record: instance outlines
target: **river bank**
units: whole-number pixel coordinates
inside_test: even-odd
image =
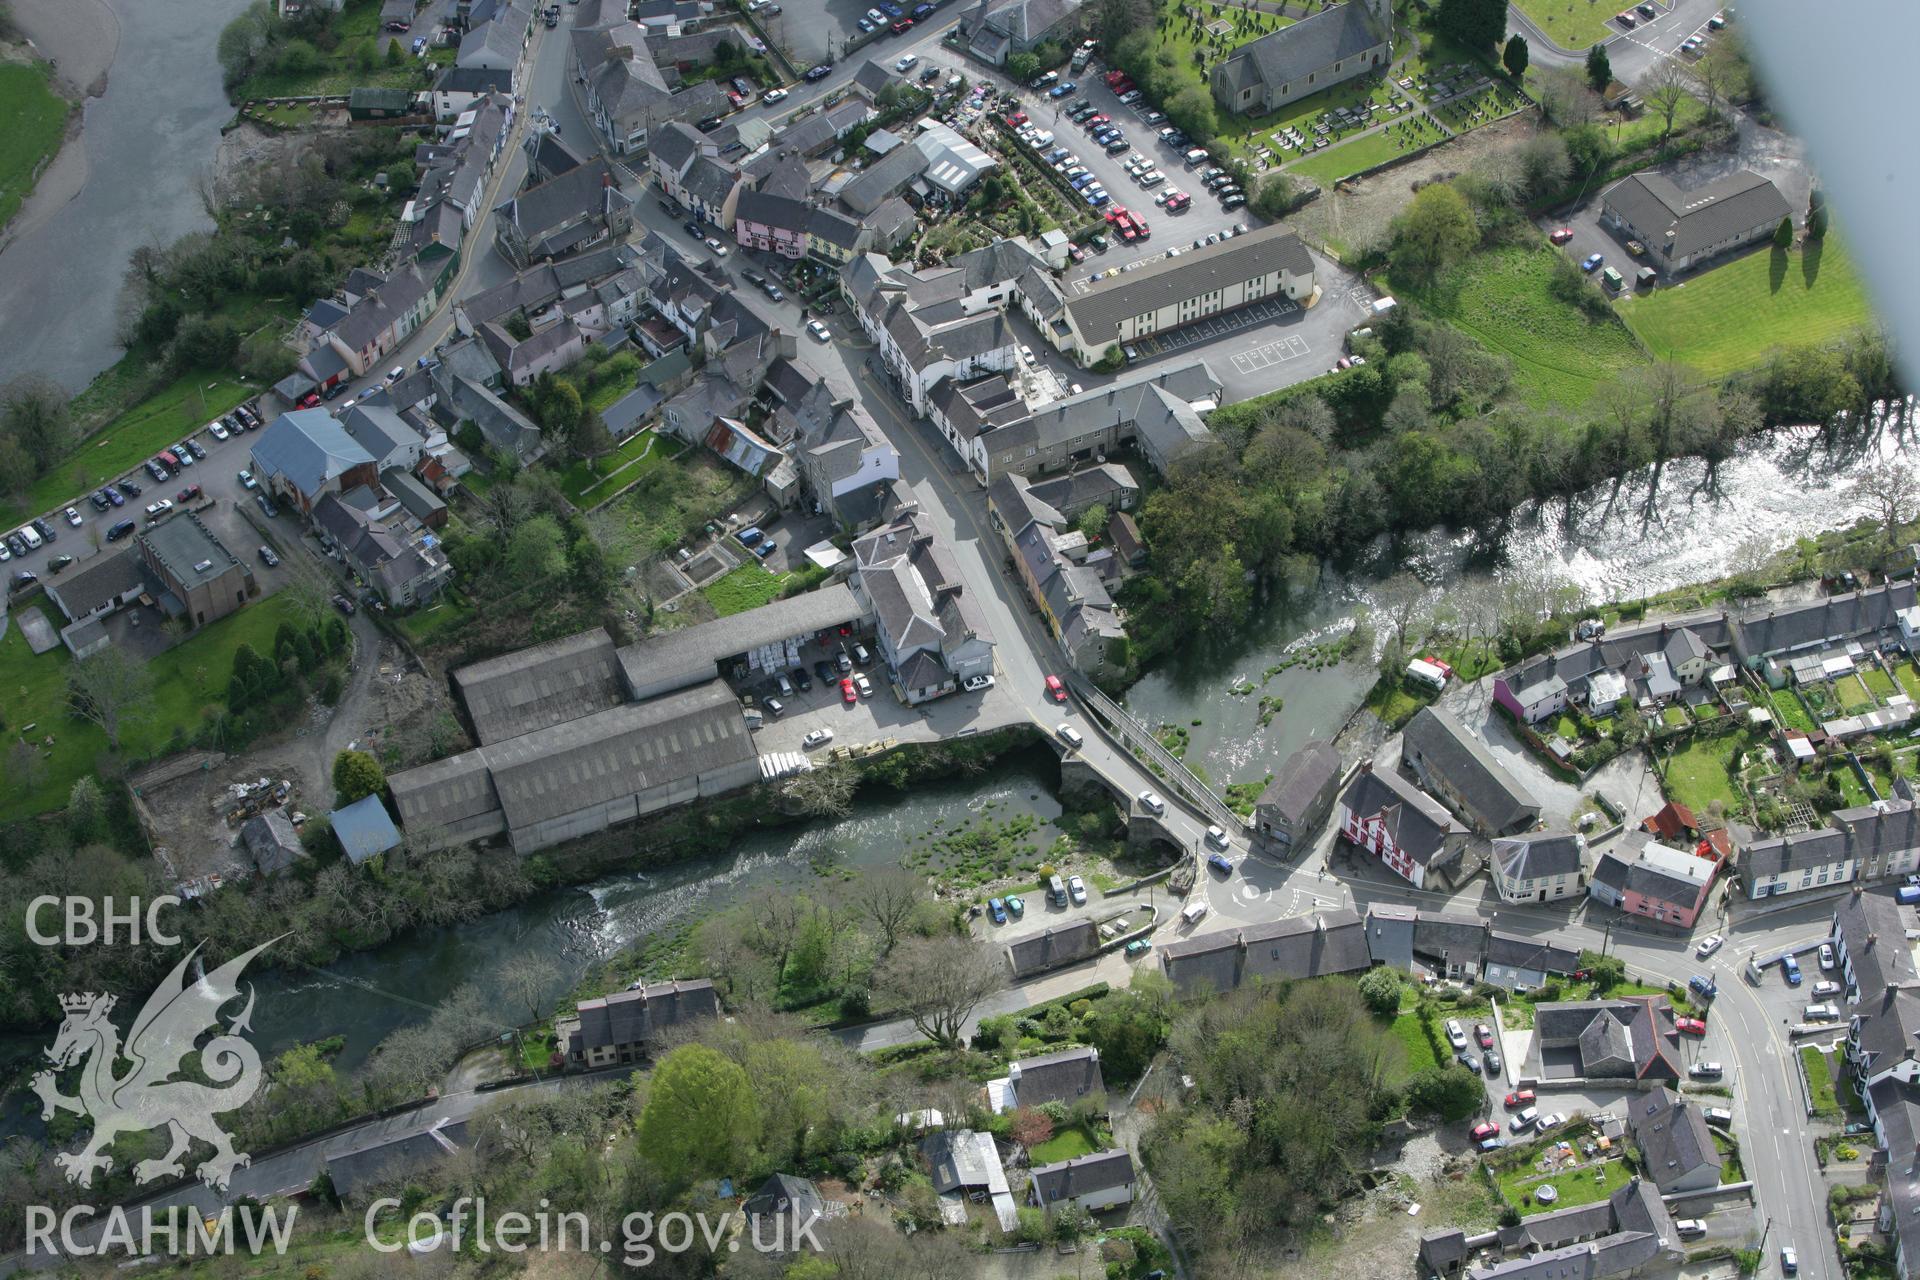
[[[119,22],[104,0],[15,0],[8,9],[21,39],[17,53],[46,64],[50,91],[71,105],[57,152],[42,164],[24,200],[0,226],[0,254],[16,238],[44,224],[84,187],[89,171],[85,148],[80,145],[87,102],[105,94],[109,71],[120,44]]]

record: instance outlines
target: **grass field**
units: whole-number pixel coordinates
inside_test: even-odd
[[[393,35],[380,30],[380,0],[350,0],[335,18],[333,30],[339,41],[332,50],[320,52],[312,70],[261,70],[252,75],[233,92],[234,100],[344,93],[356,87],[385,87],[424,88],[431,78],[431,71],[452,63],[457,52],[450,48],[430,48],[425,59],[416,58],[409,52],[412,34]],[[398,41],[403,55],[398,63],[388,66],[385,55],[389,44]]]
[[[1030,1154],[1030,1165],[1037,1167],[1090,1154],[1097,1149],[1094,1135],[1083,1125],[1076,1125],[1058,1130],[1052,1138],[1033,1147]]]
[[[637,434],[611,453],[594,460],[591,464],[583,460],[572,462],[561,472],[561,488],[569,500],[582,507],[591,507],[641,477],[645,473],[678,457],[686,446],[648,430]]]
[[[1827,1054],[1817,1046],[1809,1045],[1800,1049],[1801,1059],[1811,1088],[1812,1102],[1816,1116],[1831,1118],[1839,1116],[1839,1107],[1832,1074]]]
[[[42,65],[0,64],[0,120],[7,121],[7,128],[0,131],[0,228],[5,228],[33,187],[36,167],[59,149],[70,105],[51,90],[49,70]]]
[[[1890,698],[1900,691],[1892,676],[1878,667],[1869,667],[1862,670],[1860,675],[1868,689],[1881,699]]]
[[[1594,1202],[1604,1199],[1628,1181],[1631,1173],[1623,1159],[1609,1159],[1596,1165],[1586,1164],[1563,1173],[1544,1175],[1537,1173],[1530,1162],[1500,1173],[1497,1179],[1504,1197],[1525,1215]],[[1550,1204],[1531,1199],[1541,1188],[1551,1185],[1557,1194]],[[1543,1146],[1537,1143],[1529,1152],[1541,1150]]]
[[[1843,710],[1852,713],[1870,709],[1877,705],[1877,701],[1864,684],[1857,676],[1847,676],[1835,682],[1835,692]]]
[[[1403,1047],[1405,1060],[1399,1079],[1404,1079],[1424,1070],[1441,1065],[1422,1027],[1419,1012],[1408,1010],[1399,1014],[1392,1023],[1391,1034]]]
[[[1397,144],[1392,133],[1382,132],[1365,136],[1327,149],[1288,167],[1286,172],[1300,175],[1326,185],[1406,154],[1406,149]]]
[[[760,565],[750,563],[739,566],[702,589],[701,593],[721,616],[736,614],[767,604],[777,597],[786,580],[785,575],[775,575]]]
[[[1646,359],[1624,325],[1605,320],[1591,322],[1572,306],[1553,298],[1548,290],[1554,250],[1539,248],[1518,247],[1477,254],[1453,270],[1431,289],[1412,289],[1395,282],[1394,291],[1414,296],[1431,312],[1467,332],[1491,350],[1513,360],[1516,391],[1533,406],[1582,407],[1599,387]]]
[[[18,626],[10,626],[0,645],[0,701],[5,703],[7,728],[39,744],[51,736],[53,744],[42,751],[42,776],[35,780],[9,777],[0,793],[0,821],[62,807],[76,778],[96,771],[96,758],[109,748],[104,733],[91,724],[67,715],[65,684],[70,658],[63,647],[42,655],[32,655]],[[151,716],[122,732],[122,750],[132,758],[158,755],[178,726],[190,735],[199,724],[205,708],[223,703],[234,651],[244,642],[263,653],[271,653],[274,630],[290,615],[279,597],[270,597],[208,626],[149,663],[155,694]],[[57,626],[58,610],[42,598],[39,606]]]
[[[1675,285],[1619,305],[1623,319],[1657,357],[1670,358],[1715,378],[1761,363],[1774,348],[1784,345],[1822,345],[1873,322],[1873,311],[1858,271],[1839,238],[1830,235],[1822,246],[1784,254],[1765,247]]]
[[[1734,733],[1696,739],[1670,757],[1667,767],[1665,792],[1669,799],[1685,805],[1699,813],[1708,812],[1716,801],[1722,806],[1721,812],[1731,814],[1740,804],[1730,774],[1731,762],[1748,741],[1744,734]]]
[[[105,482],[137,469],[148,457],[181,440],[253,394],[254,390],[224,374],[188,373],[109,424],[41,478],[28,491],[26,496],[0,509],[0,524],[12,526],[25,518],[51,511]]]
[[[1618,32],[1618,27],[1608,25],[1607,20],[1620,10],[1596,0],[1515,0],[1517,7],[1556,44],[1568,50],[1582,51],[1594,43]]]

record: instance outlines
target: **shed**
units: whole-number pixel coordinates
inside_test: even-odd
[[[330,817],[332,828],[350,862],[357,866],[378,854],[399,846],[402,839],[378,794],[367,796],[332,813]]]

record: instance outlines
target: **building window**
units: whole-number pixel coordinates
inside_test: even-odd
[[[1316,79],[1317,73],[1310,73],[1308,83],[1310,85],[1314,84]]]

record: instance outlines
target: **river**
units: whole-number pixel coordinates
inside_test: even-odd
[[[170,0],[164,5],[125,0],[23,0],[15,5],[21,22],[67,70],[101,41],[118,40],[103,96],[87,100],[81,137],[66,146],[84,149],[85,182],[71,200],[27,228],[0,255],[0,382],[27,373],[46,375],[76,393],[117,359],[118,298],[126,264],[135,248],[211,227],[189,179],[214,156],[221,125],[233,114],[222,88],[214,38],[247,0]]]
[[[1740,557],[1852,522],[1866,512],[1847,489],[1863,467],[1897,447],[1890,432],[1840,454],[1829,453],[1813,432],[1782,432],[1752,443],[1721,468],[1718,496],[1703,493],[1704,465],[1694,461],[1669,465],[1649,503],[1650,475],[1603,487],[1566,506],[1522,509],[1492,545],[1442,530],[1380,546],[1345,574],[1327,570],[1313,589],[1268,605],[1253,639],[1231,652],[1196,647],[1134,685],[1126,702],[1144,720],[1188,727],[1188,757],[1219,783],[1256,778],[1312,736],[1335,733],[1358,705],[1371,675],[1360,663],[1329,670],[1288,669],[1265,685],[1284,705],[1268,727],[1258,726],[1258,699],[1228,692],[1243,677],[1255,682],[1291,648],[1347,627],[1381,573],[1409,565],[1441,596],[1496,578],[1550,587],[1569,582],[1590,600],[1633,598],[1717,576]],[[847,819],[780,828],[746,837],[728,854],[553,892],[465,925],[418,934],[340,961],[324,973],[280,971],[261,981],[254,1037],[266,1053],[337,1033],[347,1037],[342,1066],[358,1066],[381,1037],[418,1019],[461,984],[486,982],[510,956],[534,948],[562,961],[556,998],[596,961],[769,885],[799,888],[816,881],[815,866],[889,866],[920,833],[984,814],[999,820],[1030,813],[1040,824],[1030,839],[1044,850],[1058,834],[1052,757],[1040,747],[1011,757],[985,775],[896,792],[865,792]],[[17,1094],[0,1114],[0,1135],[24,1120]],[[28,1052],[45,1037],[15,1037],[8,1058]]]

